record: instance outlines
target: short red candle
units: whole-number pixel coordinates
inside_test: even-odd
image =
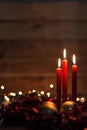
[[[73,55],[73,59],[72,72],[72,100],[75,101],[76,101],[77,95],[77,70],[76,59],[75,55]]]
[[[68,80],[68,60],[66,58],[66,49],[64,49],[63,55],[64,59],[62,60],[62,64],[63,78],[63,101],[64,103],[67,99],[67,94]]]
[[[56,69],[57,77],[57,99],[58,109],[60,107],[61,103],[61,76],[62,72],[61,63],[61,59],[59,57],[58,62],[58,68]]]

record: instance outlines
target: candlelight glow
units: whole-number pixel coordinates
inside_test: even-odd
[[[61,67],[61,59],[59,57],[58,62],[58,67]]]
[[[76,64],[76,57],[74,53],[73,55],[73,59],[72,57],[73,64]]]
[[[66,57],[66,49],[64,49],[63,54],[64,60]]]

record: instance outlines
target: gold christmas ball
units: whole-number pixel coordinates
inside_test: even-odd
[[[58,110],[56,104],[54,102],[48,101],[46,101],[42,103],[39,110],[40,112],[40,114],[45,115],[51,115],[58,114]]]
[[[61,105],[60,110],[61,113],[65,112],[66,113],[71,110],[76,110],[77,108],[77,103],[73,101],[67,101],[65,102]]]

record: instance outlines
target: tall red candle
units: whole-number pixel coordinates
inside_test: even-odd
[[[63,101],[64,103],[67,99],[67,94],[68,80],[68,60],[66,58],[66,49],[64,49],[63,54],[63,58],[65,59],[62,60],[62,64],[63,78]]]
[[[73,57],[72,61],[73,59],[72,72],[72,100],[75,101],[76,101],[77,95],[77,68],[76,61],[76,57],[73,53]]]
[[[60,108],[61,102],[61,76],[62,72],[61,63],[61,59],[59,57],[58,62],[58,68],[56,69],[57,77],[57,100],[58,108]]]

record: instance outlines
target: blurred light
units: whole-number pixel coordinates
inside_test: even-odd
[[[31,94],[32,93],[29,89],[28,93]]]
[[[1,84],[1,88],[3,91],[5,87],[2,85]]]
[[[40,97],[41,95],[38,93],[37,95]]]
[[[37,90],[32,90],[33,93],[37,92],[35,91]]]
[[[79,100],[82,102],[86,101],[85,100],[85,98],[83,97]]]
[[[51,94],[50,93],[49,91],[47,94],[47,95],[49,98]]]
[[[71,98],[67,97],[67,101],[68,100]]]
[[[10,96],[16,96],[16,93],[12,92],[10,92]]]
[[[18,94],[21,95],[23,94],[22,91],[19,91]]]
[[[41,91],[41,95],[44,95],[44,91]]]
[[[87,128],[82,129],[85,130],[87,130]]]
[[[77,96],[76,101],[80,101],[80,97],[79,99]]]
[[[50,84],[50,88],[53,88],[55,86],[52,84]]]
[[[10,99],[6,96],[4,96],[4,99],[9,102]]]

